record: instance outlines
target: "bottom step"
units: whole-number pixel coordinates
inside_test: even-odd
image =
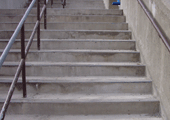
[[[135,114],[146,114],[149,116],[158,116],[159,114],[159,102],[154,96],[150,95],[133,95],[121,94],[123,95],[117,94],[119,95],[113,94],[94,95],[70,94],[66,95],[50,94],[39,94],[32,96],[28,96],[28,98],[22,98],[22,97],[18,95],[14,95],[12,99],[8,109],[7,114],[12,115],[43,115],[96,115],[120,115],[125,114],[123,115],[130,114],[128,115]],[[1,95],[0,98],[0,106],[1,108],[4,101],[2,98],[6,97]]]
[[[73,116],[47,116],[49,115],[45,116],[41,115],[42,116],[34,115],[7,115],[5,119],[6,120],[164,120],[161,118],[152,116],[142,115],[117,115],[119,116],[115,115],[114,116],[112,115],[103,115],[87,116],[82,116],[84,115],[80,116],[79,115]]]

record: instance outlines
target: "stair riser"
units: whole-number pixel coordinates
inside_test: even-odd
[[[70,0],[67,2],[79,2],[88,1],[86,2],[90,1],[88,2],[94,1],[98,2],[103,0]],[[61,2],[58,0],[53,0],[54,4],[56,2]],[[40,0],[40,2],[43,2],[45,0]],[[49,4],[51,1],[52,0],[49,0]],[[114,1],[115,1],[116,0],[114,0]]]
[[[47,21],[50,22],[107,22],[118,23],[125,22],[125,17],[123,16],[105,16],[107,17],[101,16],[58,16],[54,15],[56,16],[47,16]],[[0,17],[0,22],[19,22],[22,17],[20,16],[2,16],[4,17]],[[29,16],[26,20],[26,22],[33,22],[35,23],[37,19],[37,16]],[[41,21],[42,23],[44,19],[42,19]]]
[[[33,66],[27,66],[26,71],[26,75],[29,76],[44,76],[55,77],[72,76],[136,76],[134,77],[140,76],[144,76],[145,74],[145,66],[99,66],[101,65],[93,67],[95,66],[91,65],[92,66],[76,66],[56,65],[39,66],[35,66],[31,65]],[[17,68],[18,67],[10,66],[3,66],[1,70],[0,71],[0,75],[3,76],[14,76],[15,72]]]
[[[39,53],[35,52],[30,52],[32,53],[29,53],[26,60],[29,61],[38,61],[55,62],[139,62],[140,58],[140,54],[138,53],[111,53],[103,52],[105,53],[98,52],[100,53],[94,52],[43,52]],[[19,61],[21,58],[21,54],[20,52],[10,53],[7,57],[6,61]],[[0,53],[1,55],[1,51]]]
[[[123,11],[118,9],[112,10],[97,9],[63,9],[65,10],[61,9],[63,10],[59,9],[48,9],[47,11],[48,13],[46,14],[51,15],[123,15]]]
[[[95,3],[98,4],[103,4],[103,1],[101,0],[96,1],[98,0],[95,1],[91,0],[85,0],[75,1],[77,2],[73,1],[70,0],[65,2],[69,5],[70,4],[80,5],[78,4],[87,4],[87,5],[91,4],[95,5]],[[63,3],[60,1],[56,1],[54,0],[53,3],[53,4],[57,4],[61,5]],[[44,1],[40,1],[40,4],[44,4]],[[49,0],[48,3],[49,4],[51,4],[51,1]],[[37,4],[37,2],[34,3]]]
[[[75,1],[72,1],[70,0],[65,2],[68,4],[75,4],[77,5],[82,4],[91,4],[95,5],[95,3],[98,4],[103,4],[103,1],[102,0],[94,1],[90,0],[92,1],[87,0],[83,0],[82,2],[82,0],[78,1],[76,1],[76,4],[75,2]],[[53,3],[54,4],[60,4],[61,6],[62,2],[60,1],[56,1],[54,0]],[[44,4],[44,1],[40,1],[40,4]],[[49,4],[51,5],[51,1],[49,0],[48,3]],[[37,3],[38,2],[34,3],[37,4]]]
[[[119,31],[49,31],[49,30],[47,31],[43,30],[42,32],[41,30],[40,37],[42,39],[131,39],[131,32],[129,31],[121,31],[123,32]],[[13,32],[14,31],[0,31],[0,38],[3,39],[8,39],[12,36]],[[26,31],[25,36],[25,37],[27,40],[30,36],[32,31]],[[20,37],[20,35],[18,35],[18,40]],[[36,34],[35,37],[36,39]]]
[[[47,23],[47,29],[63,30],[126,30],[128,29],[128,25],[126,24],[117,24],[109,23],[105,24],[101,23],[96,24],[94,23]],[[1,23],[0,26],[0,30],[15,30],[18,24],[7,24]],[[36,24],[25,24],[25,29],[28,30],[32,30],[35,25]],[[40,27],[42,29],[44,29],[44,24],[42,23]]]
[[[82,5],[82,4],[86,4],[87,6],[93,4],[93,5],[98,4],[103,5],[103,1],[101,0],[99,1],[76,1],[78,2],[72,1],[66,1],[67,4],[65,5],[75,4],[75,6]],[[53,1],[53,5],[54,4],[62,5],[62,2],[60,1]],[[44,1],[40,1],[40,4],[44,4]],[[51,5],[51,1],[49,1],[48,4]],[[36,1],[35,6],[37,3]]]
[[[152,86],[151,82],[135,82],[137,83],[129,82],[130,83],[126,82],[96,82],[98,83],[92,82],[89,83],[85,81],[84,82],[76,83],[52,83],[54,82],[48,83],[36,83],[38,82],[30,83],[32,82],[27,83],[27,91],[28,95],[31,94],[111,94],[115,93],[126,94],[124,93],[133,94],[151,94],[152,92]],[[8,92],[10,85],[10,83],[1,83],[0,86],[0,94],[4,94]],[[15,92],[17,94],[21,94],[22,96],[22,85],[23,84],[19,83],[16,85]],[[48,82],[47,80],[46,82]]]
[[[52,8],[48,8],[47,11],[47,15],[123,15],[123,11],[121,10],[106,10],[102,9],[104,10],[98,9],[99,10],[91,9],[60,9]],[[17,14],[23,15],[25,13],[26,9],[11,9],[13,10],[9,9],[0,9],[0,15],[19,15]],[[30,15],[34,15],[32,14],[36,15],[37,11],[36,9],[32,9],[30,13]]]
[[[85,49],[102,50],[136,50],[135,43],[134,41],[116,41],[112,42],[102,41],[87,41],[89,40],[83,41],[63,41],[65,40],[57,41],[52,41],[48,40],[50,41],[41,41],[41,49],[55,50],[55,49],[59,50],[72,49]],[[21,42],[17,41],[13,44],[12,49],[20,49],[21,47],[20,43]],[[0,42],[0,49],[4,49],[7,44],[7,42]],[[32,44],[31,49],[37,49],[37,43],[35,40]]]
[[[91,4],[89,3],[93,4],[97,3],[95,4],[103,4],[103,1],[101,0],[96,1],[90,0],[92,1],[87,0],[83,0],[82,2],[82,0],[78,1],[77,0],[76,3],[74,2],[76,1],[72,1],[70,0],[65,2],[68,4],[75,4],[79,5],[77,4]],[[60,1],[53,1],[53,4],[62,4],[62,2]],[[44,1],[40,1],[40,4],[44,4]],[[51,5],[51,1],[49,0],[48,3],[49,4]],[[34,3],[37,4],[37,3],[38,2]]]
[[[73,103],[57,103],[53,102],[49,103],[37,102],[32,103],[28,102],[29,103],[11,103],[7,112],[9,114],[29,114],[48,115],[91,115],[103,115],[124,114],[142,114],[153,115],[159,113],[159,102],[139,102],[120,102],[116,101],[118,102],[97,102]]]
[[[77,2],[79,3],[74,4],[76,3],[67,3],[65,7],[66,8],[72,9],[76,8],[77,9],[104,9],[104,4],[101,2],[93,3],[95,2]],[[60,3],[61,4],[53,3],[52,7],[57,8],[63,8],[62,4]],[[113,9],[118,9],[118,6],[113,6]],[[47,7],[50,8],[51,8],[51,4],[48,4]],[[43,7],[45,5],[41,4],[40,3],[40,7]],[[37,7],[36,3],[34,6],[35,7]]]
[[[113,120],[114,117],[114,120],[136,120],[134,119],[139,120],[164,120],[159,116],[153,116],[137,115],[115,115],[117,116],[113,115],[95,115],[97,116],[91,115],[87,115],[89,116],[83,115],[68,115],[68,116],[66,115],[62,116],[64,115],[59,116],[61,115],[57,116],[47,116],[49,115],[44,116],[40,115],[41,116],[35,115],[31,115],[33,116],[26,117],[22,115],[7,115],[5,118],[5,120],[20,120],[18,119],[27,120],[43,120],[41,119],[46,118],[50,120]]]

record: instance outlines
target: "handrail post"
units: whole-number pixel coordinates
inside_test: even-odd
[[[22,80],[23,92],[23,96],[25,99],[27,95],[26,90],[26,76],[25,63],[25,36],[24,23],[21,29],[21,60],[22,58],[24,62],[22,68]]]
[[[63,0],[62,3],[64,9],[66,5],[66,0]]]
[[[38,22],[37,35],[37,49],[40,50],[40,0],[37,0],[37,18]]]
[[[53,5],[53,0],[51,0],[51,9]]]
[[[44,11],[44,29],[47,29],[47,17],[46,19],[47,15],[47,7],[46,0],[44,0],[44,4],[46,7]]]

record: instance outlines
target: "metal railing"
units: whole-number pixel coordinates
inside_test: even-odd
[[[168,39],[164,33],[154,19],[145,5],[142,1],[143,0],[137,0],[140,5],[149,19],[153,25],[157,32],[160,37],[168,50],[170,53],[170,43],[168,43],[169,40]],[[117,2],[113,2],[112,5],[120,5],[120,0],[117,0]]]
[[[15,89],[16,84],[18,80],[19,76],[22,70],[22,81],[23,91],[23,95],[24,99],[27,95],[26,88],[26,83],[25,66],[25,60],[29,51],[31,45],[36,32],[37,30],[37,49],[40,50],[40,20],[42,19],[43,13],[44,15],[44,28],[46,29],[47,27],[46,22],[47,6],[48,0],[44,0],[44,4],[40,13],[40,0],[36,0],[32,0],[32,1],[18,25],[8,43],[3,52],[0,58],[0,68],[1,68],[13,44],[19,33],[20,31],[21,33],[21,59],[13,80],[9,90],[8,94],[1,110],[0,116],[0,120],[4,120],[6,112],[10,103],[13,93]],[[36,1],[37,1],[37,20],[34,27],[28,42],[26,48],[25,47],[25,31],[24,24],[30,12],[35,4]]]
[[[61,2],[64,9],[66,5],[66,0],[61,0]],[[53,7],[53,0],[51,0],[51,7]]]
[[[154,19],[145,5],[141,0],[137,0],[140,5],[149,19],[153,25],[157,32],[160,37],[168,50],[170,53],[170,44],[167,42],[169,41],[165,34],[161,29]]]
[[[62,0],[63,9],[64,7],[65,9],[66,4],[66,0]]]

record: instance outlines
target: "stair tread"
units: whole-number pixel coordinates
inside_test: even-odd
[[[79,94],[28,94],[28,97],[26,98],[22,98],[22,94],[14,94],[12,98],[11,102],[45,102],[50,103],[48,102],[63,103],[70,103],[74,102],[78,103],[85,102],[158,102],[157,98],[152,95],[128,94],[91,94],[87,95]],[[3,102],[6,97],[6,94],[0,94],[0,101]]]
[[[127,39],[116,39],[118,40],[114,39],[41,39],[41,41],[62,41],[63,42],[67,41],[74,42],[72,41],[79,42],[93,42],[91,41],[98,42],[115,42],[113,41],[120,42],[137,42],[135,40]],[[0,39],[0,42],[9,41],[9,39]],[[16,39],[15,41],[20,41],[20,39]],[[25,41],[28,41],[28,39],[25,39]],[[36,40],[35,38],[34,41]]]
[[[55,14],[57,15],[53,14],[55,15],[50,14],[50,15],[47,14],[47,18],[48,17],[52,16],[50,17],[63,16],[68,16],[66,17],[74,16],[78,17],[77,16],[79,17],[88,16],[89,17],[90,16],[91,17],[100,16],[103,17],[101,16],[114,17],[125,17],[122,15],[116,14],[110,15],[106,14],[100,15],[93,15],[89,14],[77,15],[69,15],[61,14],[59,15]],[[20,14],[18,15],[12,15],[4,16],[0,16],[1,17],[20,17],[24,16]],[[36,17],[36,15],[32,14],[31,14],[27,17]],[[87,8],[87,10],[88,10],[88,9]]]
[[[47,29],[49,30],[47,30],[41,29],[42,32],[48,32],[52,31],[56,32],[54,31],[58,32],[56,31],[65,32],[132,32],[129,30],[54,30],[56,29],[52,30]],[[0,32],[4,31],[8,31],[11,32],[15,30],[13,30],[0,30]],[[32,30],[24,30],[27,32],[32,32]]]
[[[41,50],[29,50],[29,53],[49,53],[58,52],[75,53],[73,52],[78,53],[85,53],[83,52],[89,53],[87,52],[92,53],[139,53],[139,51],[131,50],[97,50],[93,49],[95,50],[91,49],[90,50],[88,49],[73,49],[59,50],[55,50],[43,49]],[[19,52],[20,54],[21,50],[19,49],[12,49],[10,50],[11,54],[12,52],[16,53]],[[0,52],[3,52],[3,49],[0,49]]]
[[[70,10],[68,11],[73,10],[82,10],[84,9],[74,8],[69,8],[65,9],[61,8],[47,8],[47,10],[63,10],[61,11],[66,10]],[[107,11],[122,11],[122,9],[95,9],[91,8],[87,10],[92,11],[90,10],[95,11],[100,11],[98,10]],[[0,9],[0,10],[4,11],[2,10],[6,11],[7,10],[12,11],[16,10],[21,11],[21,10],[25,11],[28,9],[26,8],[18,8],[14,9]],[[32,8],[33,11],[34,9],[34,11],[38,9],[34,8]],[[89,1],[90,0],[88,0],[88,1]]]
[[[46,120],[59,120],[57,119],[62,120],[162,120],[162,118],[155,116],[149,116],[144,114],[140,115],[136,115],[135,114],[131,115],[65,115],[61,116],[57,115],[58,116],[52,115],[7,115],[5,118],[5,120],[43,120],[41,119]]]
[[[56,66],[54,65],[59,66],[66,66],[64,65],[73,66],[145,66],[144,64],[136,62],[131,62],[133,63],[127,62],[121,62],[123,63],[114,62],[116,63],[112,62],[38,62],[34,61],[36,62],[26,62],[26,65],[29,66],[35,65],[36,66],[40,66],[38,65],[45,66],[53,65]],[[20,63],[18,62],[4,62],[3,66],[4,65],[5,66],[7,65],[16,66]]]
[[[92,83],[97,82],[95,83],[103,82],[107,83],[108,82],[114,83],[113,82],[117,83],[122,82],[126,83],[131,82],[147,82],[149,83],[153,81],[149,79],[144,77],[117,77],[113,76],[107,77],[109,76],[102,76],[104,77],[100,76],[101,77],[96,76],[76,77],[44,77],[38,76],[40,77],[34,76],[27,76],[26,78],[28,83],[35,83],[33,82],[38,83],[77,83],[75,82],[84,83]],[[13,78],[13,77],[6,76],[5,78],[5,76],[1,76],[0,79],[0,83],[4,83],[11,82]],[[21,78],[19,78],[19,82],[21,82]]]
[[[48,22],[48,24],[60,24],[58,23],[65,24],[128,24],[125,22],[116,23],[112,22]],[[18,22],[0,22],[0,24],[18,24]],[[35,24],[35,22],[26,22],[28,23],[24,23],[27,24]]]

